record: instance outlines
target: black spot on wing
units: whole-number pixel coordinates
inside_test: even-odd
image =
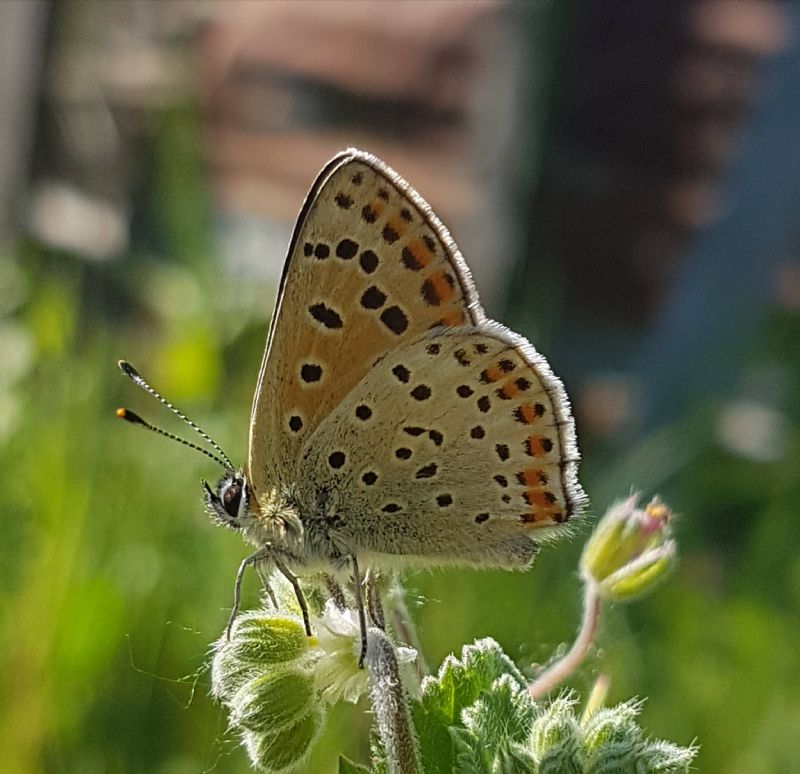
[[[318,322],[328,329],[337,329],[342,328],[343,323],[339,314],[333,309],[327,306],[323,303],[317,303],[308,308],[310,315]]]
[[[367,249],[362,252],[359,261],[362,270],[367,274],[372,274],[377,268],[379,263],[379,259],[374,251]]]
[[[362,295],[360,301],[361,306],[366,309],[377,309],[383,306],[387,297],[385,293],[376,286],[370,286]]]
[[[399,381],[404,383],[408,383],[410,379],[410,372],[408,368],[401,364],[398,364],[392,368],[392,373]]]
[[[361,404],[356,408],[355,413],[356,417],[361,420],[364,421],[368,420],[372,415],[372,411],[369,406],[365,404]]]
[[[351,239],[345,238],[338,243],[335,251],[337,256],[338,257],[344,260],[349,260],[353,258],[358,251],[359,247],[357,243]]]
[[[302,365],[300,372],[301,379],[307,383],[311,383],[319,381],[322,377],[323,369],[319,364],[307,363]]]
[[[410,394],[415,400],[422,401],[427,400],[432,395],[431,389],[428,385],[420,384],[411,390]]]
[[[436,430],[431,429],[428,434],[431,441],[437,446],[441,446],[443,442],[444,438],[442,433]]]
[[[331,468],[336,469],[340,469],[345,464],[346,458],[345,454],[341,451],[335,451],[330,454],[328,458],[328,462]]]
[[[415,477],[417,479],[422,479],[429,478],[435,475],[438,471],[438,467],[435,463],[431,463],[421,468],[416,472]]]
[[[409,321],[405,313],[397,306],[390,306],[381,313],[380,318],[384,325],[395,334],[400,335],[408,328]]]

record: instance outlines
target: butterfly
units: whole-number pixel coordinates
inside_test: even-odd
[[[214,489],[205,483],[205,504],[215,522],[239,531],[256,549],[238,568],[233,619],[245,568],[252,564],[277,569],[293,584],[310,635],[309,616],[296,574],[350,568],[362,631],[362,659],[367,639],[361,569],[457,565],[521,569],[531,564],[540,542],[569,532],[565,524],[583,508],[586,499],[577,478],[578,456],[574,425],[564,387],[529,341],[485,316],[459,248],[426,202],[404,179],[373,155],[351,148],[334,157],[319,173],[299,214],[286,258],[252,407],[247,465],[239,469],[196,425],[190,423],[220,453],[224,474]],[[122,371],[164,401],[127,363]],[[148,424],[129,411],[128,421]]]

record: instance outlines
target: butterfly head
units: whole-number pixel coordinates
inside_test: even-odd
[[[239,530],[247,528],[252,518],[250,508],[251,492],[242,470],[226,469],[225,473],[219,481],[213,490],[207,481],[203,481],[205,503],[207,512],[216,524]]]

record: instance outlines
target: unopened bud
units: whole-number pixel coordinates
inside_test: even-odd
[[[637,507],[638,495],[632,496],[612,506],[598,524],[585,546],[581,559],[581,573],[585,581],[592,583],[601,597],[614,601],[629,600],[649,591],[674,565],[676,557],[676,545],[670,534],[670,509],[655,498],[643,510]]]
[[[224,635],[217,643],[212,665],[212,693],[221,700],[229,700],[245,682],[262,673],[269,667],[294,661],[306,652],[313,641],[306,636],[303,626],[299,621],[287,615],[257,611],[241,615],[235,622],[229,640]]]

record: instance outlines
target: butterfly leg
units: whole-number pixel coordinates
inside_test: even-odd
[[[272,558],[276,567],[284,576],[292,586],[302,613],[303,620],[307,636],[312,636],[309,614],[306,600],[298,581],[297,577],[283,564],[273,556]]]
[[[226,638],[230,640],[231,631],[235,619],[238,614],[240,605],[241,587],[245,571],[248,566],[254,565],[263,560],[271,557],[272,553],[271,545],[262,548],[245,558],[241,563],[237,572],[234,589],[234,601],[233,605],[226,629]]]
[[[329,596],[334,603],[338,610],[343,611],[347,609],[347,604],[343,589],[331,574],[327,573],[323,574]]]
[[[264,590],[272,605],[276,610],[279,606],[270,582],[270,574],[263,565],[257,564],[255,568],[261,580]]]
[[[356,606],[358,611],[361,634],[361,652],[359,660],[359,668],[363,668],[363,666],[367,651],[367,624],[365,608],[362,590],[362,581],[356,557],[351,555],[353,570],[354,592]]]
[[[377,627],[384,631],[386,628],[384,608],[380,596],[380,586],[381,576],[372,568],[366,572],[365,582],[367,598],[367,604],[371,620]]]

